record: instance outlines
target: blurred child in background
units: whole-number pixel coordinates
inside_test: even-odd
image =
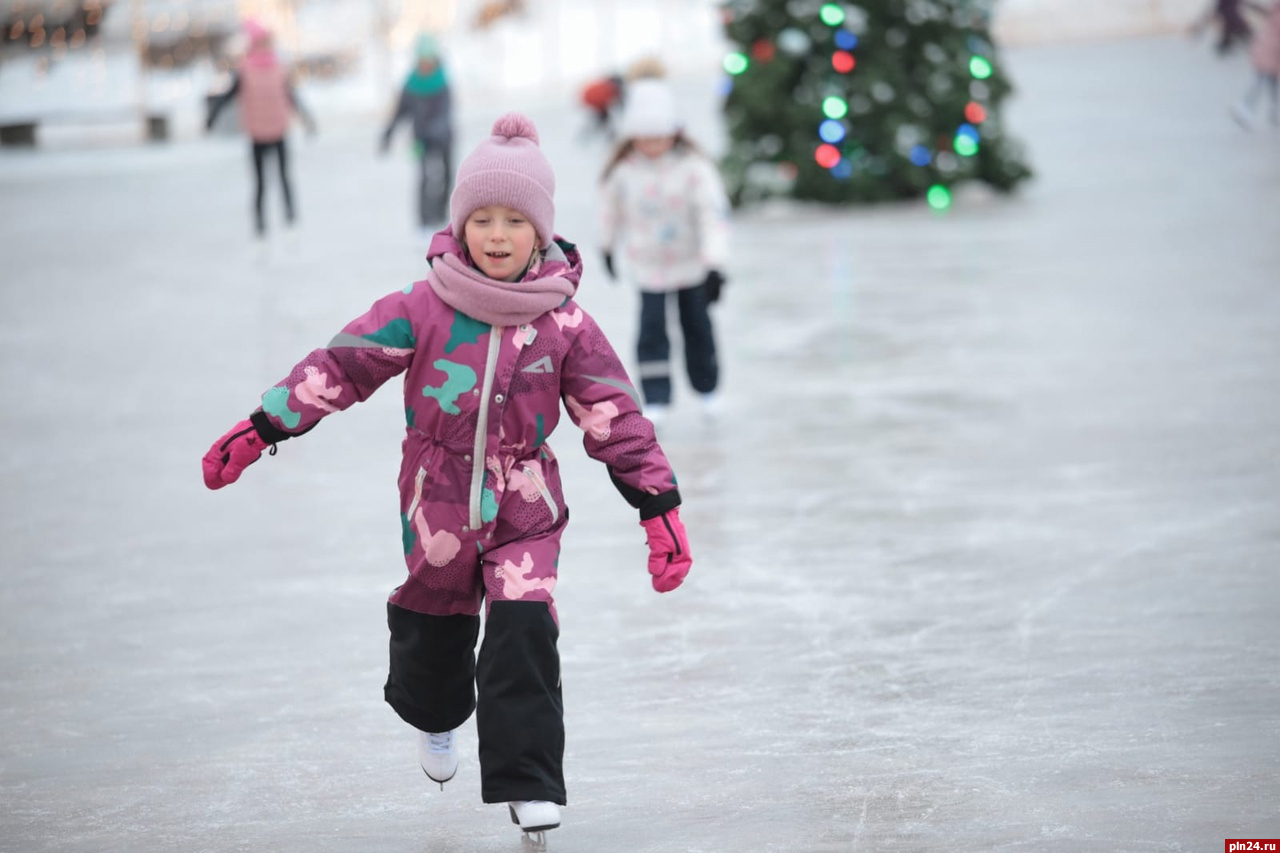
[[[593,132],[602,134],[612,140],[616,134],[613,124],[614,113],[621,107],[624,91],[624,81],[620,74],[611,74],[590,82],[581,90],[581,102],[591,111],[592,122],[581,135],[586,136]]]
[[[600,211],[600,238],[607,272],[616,277],[615,258],[641,293],[637,352],[639,377],[648,417],[661,424],[672,401],[670,346],[667,327],[667,305],[674,293],[684,342],[685,369],[708,417],[718,413],[719,366],[710,306],[719,300],[725,280],[723,270],[728,254],[728,204],[723,182],[714,163],[687,138],[679,124],[673,94],[664,79],[647,75],[629,83],[621,124],[622,138],[603,172]]]
[[[381,149],[384,154],[389,150],[394,130],[403,119],[411,118],[414,151],[420,170],[417,210],[421,239],[429,241],[434,230],[448,219],[448,202],[452,188],[453,109],[451,92],[436,39],[431,34],[421,34],[415,43],[415,63],[402,88],[396,108],[382,135]]]
[[[254,202],[254,224],[256,237],[261,241],[267,236],[264,209],[265,182],[264,177],[265,162],[270,155],[276,157],[282,190],[286,223],[291,227],[295,221],[294,198],[289,178],[286,138],[292,115],[295,111],[303,121],[309,133],[316,133],[314,120],[298,101],[287,72],[276,53],[272,33],[255,20],[249,19],[242,25],[248,41],[248,47],[234,74],[231,87],[211,103],[206,122],[206,130],[212,129],[218,114],[233,98],[238,100],[242,125],[250,140],[255,179]]]
[[[1219,34],[1216,50],[1221,55],[1226,55],[1236,48],[1246,45],[1252,37],[1252,29],[1244,14],[1244,8],[1249,7],[1263,12],[1266,8],[1245,0],[1213,0],[1203,14],[1191,27],[1191,33],[1197,36],[1212,23],[1217,22]]]

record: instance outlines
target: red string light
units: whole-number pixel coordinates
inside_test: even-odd
[[[760,62],[767,62],[773,59],[776,53],[776,47],[772,41],[763,39],[755,41],[751,48],[751,52],[752,58]]]

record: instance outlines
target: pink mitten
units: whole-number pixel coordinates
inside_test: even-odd
[[[208,489],[218,489],[237,480],[247,466],[257,461],[263,451],[269,446],[259,435],[250,420],[243,420],[214,444],[202,459],[203,476]]]
[[[650,550],[648,571],[652,575],[653,588],[659,592],[668,592],[679,587],[692,566],[692,560],[685,528],[679,517],[678,508],[674,508],[657,517],[641,520],[641,526],[645,529]]]

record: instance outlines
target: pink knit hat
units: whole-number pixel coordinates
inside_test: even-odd
[[[469,215],[481,206],[499,205],[515,209],[526,215],[534,227],[543,249],[551,244],[554,233],[554,203],[555,177],[550,163],[540,149],[536,127],[530,119],[513,111],[502,116],[494,123],[491,136],[480,143],[459,167],[451,200],[451,227],[456,240],[464,241],[464,225]]]

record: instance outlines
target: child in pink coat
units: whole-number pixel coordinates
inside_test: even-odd
[[[248,48],[237,70],[231,87],[211,103],[206,120],[206,130],[212,128],[220,112],[233,98],[238,99],[242,127],[250,139],[255,178],[254,193],[254,225],[256,237],[260,240],[266,236],[264,206],[266,161],[273,156],[277,161],[286,221],[291,226],[295,220],[295,205],[288,172],[287,132],[294,112],[299,115],[310,133],[316,132],[314,120],[297,99],[286,70],[274,49],[274,40],[270,31],[254,20],[247,20],[243,27],[248,43]]]
[[[364,400],[386,381],[402,374],[406,425],[399,476],[402,539],[408,575],[389,597],[390,671],[384,698],[418,732],[420,761],[427,776],[443,785],[458,769],[454,731],[476,711],[483,801],[510,804],[511,819],[529,833],[557,827],[566,798],[562,767],[564,732],[554,595],[561,538],[569,519],[555,455],[547,442],[566,409],[590,456],[604,463],[618,491],[638,512],[648,540],[651,583],[659,593],[678,588],[692,564],[675,477],[620,361],[601,329],[574,300],[582,267],[577,247],[554,236],[554,176],[529,119],[514,113],[499,118],[491,135],[460,166],[451,200],[451,224],[432,241],[428,278],[382,298],[263,394],[261,406],[213,444],[203,461],[205,483],[213,490],[234,482],[268,448],[313,429],[325,417]],[[487,616],[478,662],[475,653],[484,604]]]

